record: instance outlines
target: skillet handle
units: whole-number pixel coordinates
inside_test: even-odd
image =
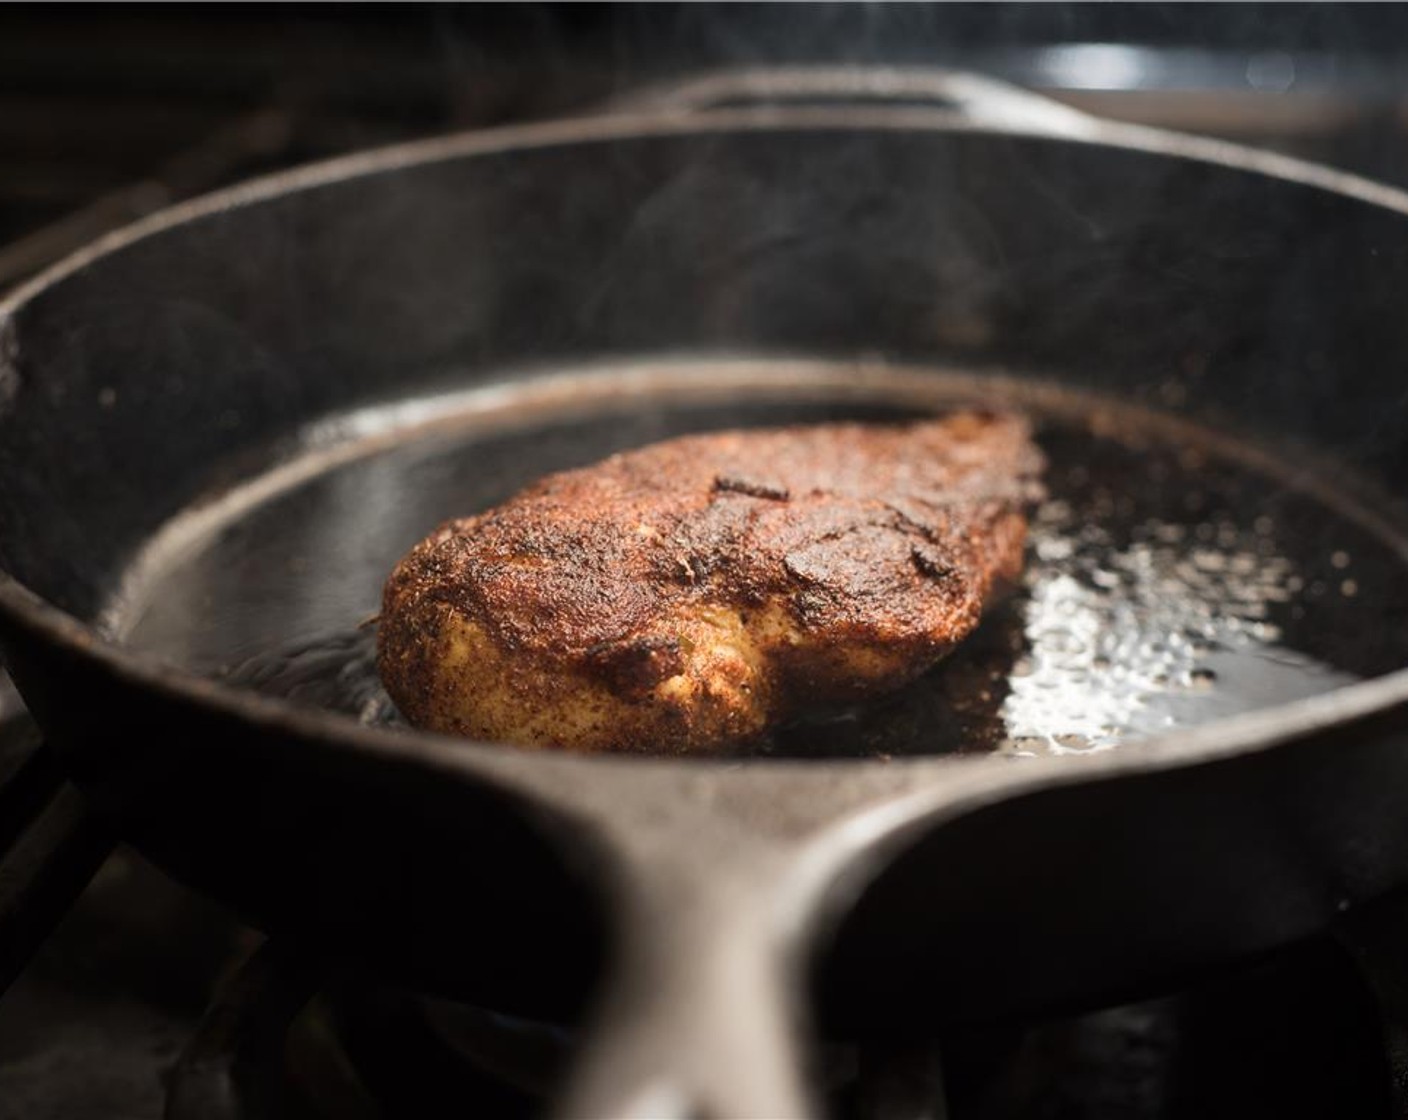
[[[718,73],[639,91],[613,103],[613,108],[624,110],[674,109],[693,112],[739,104],[782,104],[799,101],[917,103],[950,107],[972,122],[1066,137],[1087,135],[1096,119],[1059,101],[992,77],[969,72],[932,68],[797,66],[749,69]]]
[[[804,1075],[802,993],[799,959],[785,918],[783,861],[765,857],[747,862],[730,853],[713,867],[680,865],[669,859],[647,859],[629,867],[621,894],[623,920],[616,966],[556,1115],[561,1120],[698,1120],[737,1117],[800,1118],[820,1114]]]

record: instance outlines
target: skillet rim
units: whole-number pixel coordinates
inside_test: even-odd
[[[741,131],[820,131],[868,128],[886,131],[964,132],[1063,141],[1189,160],[1317,189],[1408,216],[1408,191],[1290,156],[1209,138],[1081,116],[1059,126],[973,119],[953,111],[930,108],[772,108],[672,110],[591,116],[456,133],[371,149],[263,176],[177,204],[110,232],[50,266],[0,299],[0,374],[22,308],[96,261],[145,239],[199,219],[290,193],[422,165],[559,145]],[[587,766],[593,774],[624,768],[702,777],[744,770],[751,776],[830,772],[837,777],[884,769],[922,776],[941,763],[950,773],[955,762],[972,775],[995,768],[991,756],[898,759],[884,764],[871,759],[736,760],[707,757],[592,755],[512,749],[500,743],[411,730],[363,727],[337,714],[231,686],[106,639],[91,625],[53,605],[0,568],[0,615],[7,615],[31,636],[77,656],[128,686],[189,703],[256,729],[267,728],[373,755],[516,784],[537,774],[567,777]],[[1258,753],[1278,745],[1408,707],[1408,667],[1306,698],[1153,736],[1132,749],[1024,761],[1025,788],[1063,785],[1087,779],[1175,769]]]

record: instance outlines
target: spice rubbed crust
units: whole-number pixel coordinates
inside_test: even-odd
[[[811,706],[856,702],[900,687],[930,667],[972,631],[993,591],[1020,573],[1026,526],[1023,510],[1038,494],[1042,459],[1022,418],[962,411],[938,419],[902,424],[843,423],[686,436],[610,457],[595,465],[546,477],[495,509],[444,525],[404,556],[385,586],[377,660],[384,685],[403,714],[417,727],[487,739],[588,751],[708,752],[745,740]]]

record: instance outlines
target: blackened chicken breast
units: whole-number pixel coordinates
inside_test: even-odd
[[[972,631],[995,591],[1020,575],[1026,527],[1024,507],[1037,497],[1041,457],[1021,417],[968,411],[902,424],[843,423],[690,435],[619,454],[594,465],[547,476],[494,510],[443,525],[404,556],[385,586],[377,657],[383,682],[402,713],[416,726],[478,738],[585,751],[709,752],[746,740],[810,707],[851,703],[894,690],[928,669]]]

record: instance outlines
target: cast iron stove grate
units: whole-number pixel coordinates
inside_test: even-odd
[[[170,1120],[357,1120],[385,1116],[541,1116],[572,1051],[573,1031],[406,993],[346,961],[324,959],[315,946],[261,940],[222,911],[168,880],[120,847],[0,1003],[0,1119],[163,1115]],[[1237,1120],[1408,1115],[1393,1088],[1402,1085],[1408,1018],[1408,906],[1392,899],[1347,920],[1337,937],[1305,944],[1160,999],[1039,1023],[993,1024],[946,1030],[939,1036],[824,1041],[815,1068],[834,1120]],[[10,976],[19,970],[56,900],[78,893],[108,850],[107,838],[79,810],[29,818],[0,861],[0,942]],[[0,763],[8,764],[0,804],[23,812],[48,765],[31,722],[12,705],[0,728]]]

